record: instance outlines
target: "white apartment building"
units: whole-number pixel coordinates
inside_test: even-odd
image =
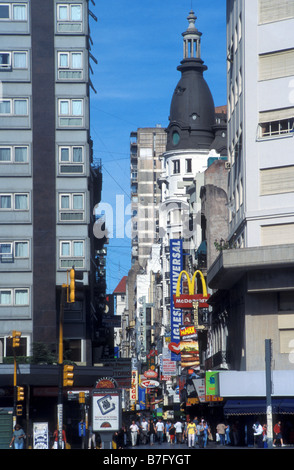
[[[255,0],[248,2],[241,0],[228,0],[227,7],[228,121],[228,147],[231,169],[229,178],[230,238],[234,238],[241,247],[265,246],[289,243],[293,243],[294,227],[294,182],[293,147],[294,97],[293,93],[294,81],[294,1]]]

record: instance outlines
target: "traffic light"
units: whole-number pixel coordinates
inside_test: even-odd
[[[71,303],[83,300],[84,295],[83,290],[83,272],[79,271],[75,271],[74,267],[70,271],[69,297],[68,302]]]
[[[16,409],[16,414],[17,416],[21,416],[23,413],[23,406],[21,404],[17,404]]]
[[[80,404],[84,404],[85,402],[85,392],[79,392],[79,402]]]
[[[17,401],[23,401],[24,399],[24,387],[18,386],[17,389]]]
[[[20,346],[20,342],[21,332],[13,330],[12,335],[12,347],[15,348]]]
[[[63,385],[66,386],[73,386],[74,380],[74,372],[73,374],[74,366],[72,365],[64,365],[63,370]]]

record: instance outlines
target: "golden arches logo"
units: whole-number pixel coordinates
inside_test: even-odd
[[[203,297],[207,297],[207,289],[205,280],[203,275],[201,271],[199,270],[195,271],[191,280],[188,272],[184,270],[180,272],[177,283],[176,290],[176,297],[180,297],[180,293],[181,279],[183,274],[186,276],[188,284],[189,291],[189,295],[194,295],[195,286],[195,282],[197,274],[199,274],[202,284],[203,293]]]
[[[203,275],[200,270],[195,271],[191,279],[187,271],[184,270],[180,272],[177,282],[176,289],[176,293],[173,297],[174,301],[174,306],[177,308],[184,308],[188,309],[193,307],[193,302],[197,301],[200,308],[201,307],[207,307],[209,306],[206,302],[210,296],[207,292],[207,288],[205,280]],[[186,278],[188,283],[188,290],[189,294],[180,294],[181,280],[184,274]],[[197,275],[199,275],[202,283],[202,294],[198,294],[194,292],[195,290],[195,283]]]

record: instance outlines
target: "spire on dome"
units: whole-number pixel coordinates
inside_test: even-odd
[[[184,38],[184,60],[189,59],[201,59],[201,39],[202,33],[196,28],[195,23],[197,18],[193,10],[191,10],[189,15],[187,18],[189,25],[186,31],[182,34]]]

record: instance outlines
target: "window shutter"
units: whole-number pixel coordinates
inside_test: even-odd
[[[278,245],[289,244],[293,244],[294,234],[294,224],[280,224],[276,225],[262,226],[261,229],[261,245],[264,246]]]
[[[294,49],[286,50],[268,54],[260,55],[259,58],[259,80],[266,80],[284,77],[294,75]]]
[[[294,17],[294,0],[259,0],[259,23],[261,24],[266,23],[273,22]]]
[[[288,107],[290,108],[285,108],[272,110],[261,112],[259,114],[259,123],[263,123],[277,121],[293,118],[294,116],[294,107]]]
[[[283,193],[294,192],[294,166],[287,166],[283,167],[266,169],[260,171],[260,194],[263,195],[278,194]]]

